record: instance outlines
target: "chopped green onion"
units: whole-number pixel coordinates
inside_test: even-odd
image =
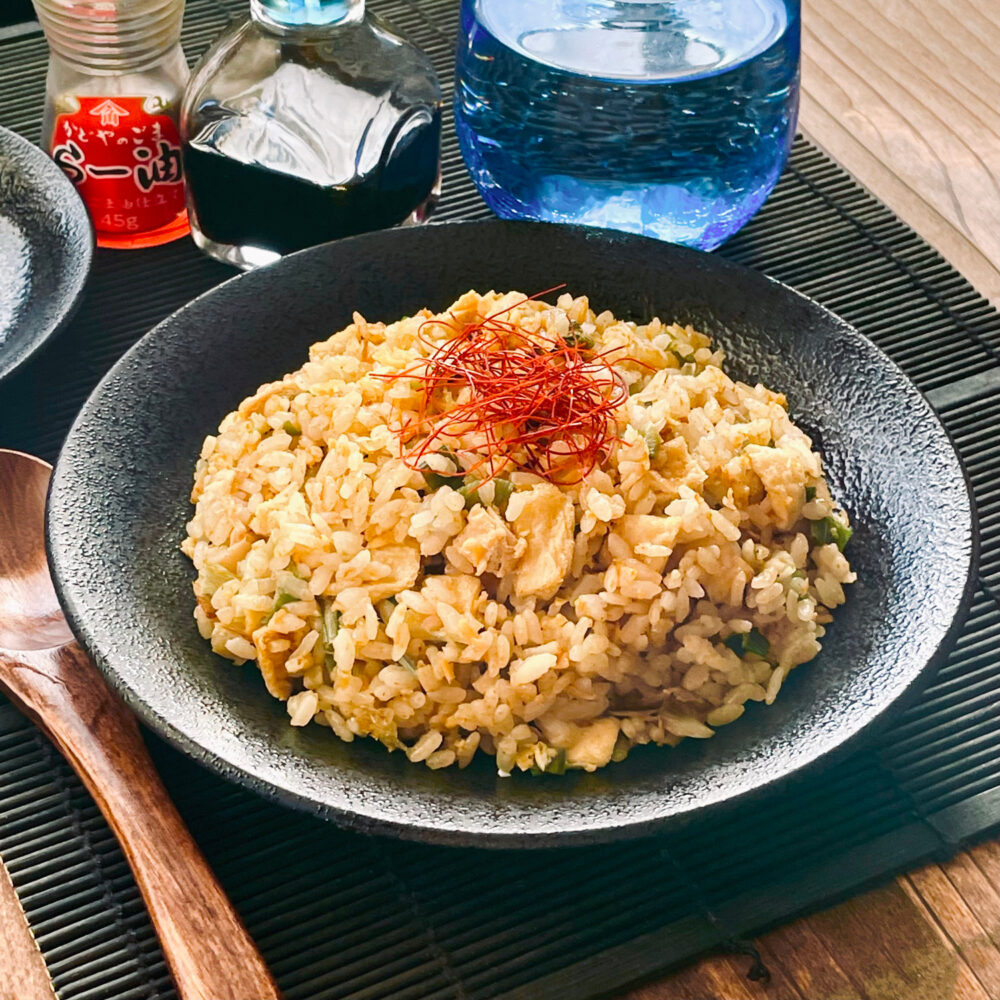
[[[593,336],[583,333],[581,326],[572,320],[570,332],[563,336],[563,340],[567,346],[585,349],[591,349],[596,345]]]
[[[690,364],[695,362],[695,358],[694,355],[682,355],[677,349],[671,349],[671,353],[673,353],[681,364]]]
[[[273,610],[275,612],[288,604],[300,600],[297,596],[286,591],[280,591],[276,597]]]
[[[630,396],[634,396],[642,391],[644,387],[641,385],[639,379],[629,385],[628,391]]]
[[[763,658],[766,657],[770,647],[769,641],[757,628],[753,628],[750,632],[743,636],[743,648],[745,653],[753,654]]]
[[[422,468],[421,471],[429,488],[435,491],[446,485],[450,485],[453,478],[436,472],[428,468]]]
[[[813,541],[818,545],[823,545],[827,544],[831,541],[830,534],[829,517],[823,519],[811,522],[810,530]]]
[[[466,476],[463,485],[455,490],[465,498],[465,510],[470,510],[478,503],[483,502],[479,492],[481,480],[471,476]],[[493,504],[502,512],[506,511],[507,504],[514,488],[509,480],[498,478],[493,480],[494,490]]]
[[[566,768],[566,751],[563,749],[559,749],[554,756],[544,768],[537,767],[537,764],[533,764],[530,769],[530,773],[535,776],[540,776],[546,773],[560,775],[565,774]]]
[[[853,535],[853,528],[844,525],[836,519],[830,518],[831,521],[830,532],[840,551],[843,551]]]
[[[266,615],[262,621],[264,625],[271,620],[275,613],[287,604],[297,601],[298,597],[285,591],[279,591],[276,597],[271,611]]]
[[[464,484],[456,491],[465,498],[465,508],[470,511],[476,504],[481,502],[478,490],[480,480],[471,476],[466,476],[464,480]]]
[[[391,597],[380,601],[376,604],[376,609],[383,623],[387,624],[394,610],[398,603],[395,598]]]
[[[335,665],[333,649],[333,642],[340,629],[340,614],[333,606],[332,602],[327,601],[323,603],[321,634],[321,639],[325,654],[325,666],[331,671]]]
[[[853,534],[853,529],[844,525],[838,520],[829,514],[821,520],[812,522],[811,527],[811,534],[815,544],[822,545],[835,543],[840,551],[843,551]]]
[[[205,592],[207,596],[211,596],[226,582],[236,579],[236,576],[225,567],[216,563],[207,563],[204,567],[202,571],[203,580],[205,585]]]
[[[501,513],[505,513],[507,508],[508,503],[514,491],[514,486],[509,480],[501,478],[497,478],[493,480],[494,490],[494,497],[493,504]]]
[[[737,655],[741,657],[748,654],[765,657],[769,650],[769,641],[758,629],[754,628],[748,633],[744,634],[735,633],[724,640],[724,644]]]
[[[398,605],[398,601],[394,597],[390,597],[376,603],[376,609],[383,624],[387,625],[394,610]],[[406,669],[412,673],[416,674],[416,665],[412,658],[405,653],[398,658],[397,662]]]
[[[424,465],[420,467],[429,488],[436,491],[445,485],[451,485],[457,477],[461,476],[461,467],[457,456],[453,450],[446,446],[439,449],[437,453],[451,462],[457,471],[453,473],[440,473]]]
[[[283,428],[290,436],[299,436],[302,432],[300,426],[291,421],[284,421]]]
[[[805,496],[806,502],[810,502],[815,499],[817,491],[816,486],[805,486]]]
[[[646,431],[644,436],[649,457],[651,460],[655,459],[658,453],[662,440],[661,434],[653,427],[649,427]]]
[[[325,602],[322,615],[322,625],[324,641],[326,645],[332,645],[333,640],[339,632],[340,626],[340,613],[336,610],[331,602]]]

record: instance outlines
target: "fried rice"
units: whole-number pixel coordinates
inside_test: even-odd
[[[317,723],[347,742],[366,735],[432,768],[467,765],[479,750],[495,756],[498,773],[592,770],[625,757],[632,746],[711,737],[716,728],[739,719],[749,702],[773,703],[791,669],[816,657],[826,626],[854,576],[842,550],[850,535],[848,516],[833,501],[811,440],[791,421],[783,394],[731,380],[723,370],[723,354],[695,329],[653,320],[640,326],[591,309],[587,298],[562,295],[554,305],[515,293],[468,293],[436,317],[428,310],[387,325],[361,318],[311,349],[305,365],[245,399],[204,442],[191,495],[196,508],[181,549],[195,562],[196,624],[215,652],[239,664],[255,660],[270,694],[285,702],[292,726]],[[421,381],[402,377],[466,326],[501,312],[529,338],[575,338],[609,359],[629,394],[614,412],[614,442],[579,482],[558,483],[519,465],[463,476],[483,449],[482,431],[472,427],[413,469],[405,432],[426,402]]]

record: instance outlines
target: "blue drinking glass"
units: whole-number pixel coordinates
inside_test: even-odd
[[[703,249],[714,249],[740,228],[761,206],[785,165],[795,133],[799,90],[801,0],[463,0],[455,96],[456,127],[466,165],[488,205],[501,217],[577,223],[640,233]]]

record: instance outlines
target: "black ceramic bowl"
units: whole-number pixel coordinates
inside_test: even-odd
[[[504,846],[552,845],[638,835],[760,792],[845,747],[918,688],[941,657],[968,597],[976,543],[972,507],[961,465],[933,411],[902,373],[863,336],[818,305],[757,273],[713,257],[636,237],[578,228],[492,222],[443,225],[367,235],[308,250],[219,286],[163,322],[136,345],[98,386],[71,430],[52,479],[48,528],[51,561],[70,624],[116,688],[150,727],[220,773],[283,801],[327,816],[349,827],[441,842]],[[177,549],[188,517],[193,466],[205,435],[255,387],[301,365],[310,344],[349,323],[353,311],[388,322],[426,305],[440,310],[468,288],[538,291],[561,283],[622,316],[690,321],[725,346],[730,373],[786,391],[793,414],[821,447],[832,491],[849,511],[856,530],[848,552],[859,577],[815,661],[793,672],[774,707],[756,706],[709,741],[687,741],[678,749],[645,748],[593,775],[497,778],[491,758],[482,757],[466,770],[429,771],[367,739],[345,745],[321,727],[291,728],[283,706],[268,696],[255,667],[238,668],[212,654],[193,626],[192,567]]]
[[[0,380],[21,366],[29,357],[66,324],[78,305],[91,264],[93,248],[93,230],[86,210],[72,183],[42,150],[7,129],[0,128]]]

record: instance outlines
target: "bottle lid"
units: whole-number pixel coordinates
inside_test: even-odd
[[[83,72],[101,75],[114,75],[151,66],[164,57],[180,41],[184,0],[34,0],[34,7],[51,49],[61,58]]]
[[[275,24],[288,27],[313,25],[320,26],[335,24],[349,18],[353,20],[363,14],[364,8],[363,0],[251,0],[251,7],[255,14]]]

